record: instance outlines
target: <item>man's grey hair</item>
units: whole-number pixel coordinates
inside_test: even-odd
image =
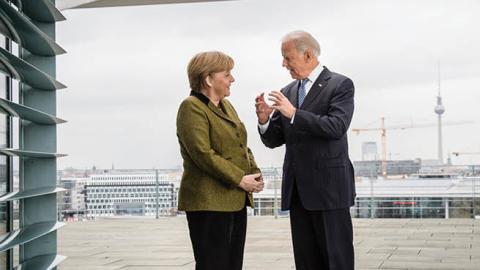
[[[320,46],[318,42],[312,35],[307,32],[301,30],[297,30],[289,33],[285,35],[282,39],[282,43],[288,42],[289,41],[293,41],[298,52],[304,53],[307,49],[311,49],[313,53],[316,57],[320,57]]]

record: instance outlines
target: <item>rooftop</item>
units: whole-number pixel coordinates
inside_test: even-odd
[[[75,222],[69,223],[59,231],[59,254],[68,256],[67,260],[62,263],[59,270],[97,270],[113,270],[194,269],[194,263],[185,217],[164,217],[157,220],[142,217],[140,218],[122,218],[100,219],[93,221]],[[356,259],[356,270],[376,269],[480,269],[480,220],[460,219],[354,219]],[[288,218],[258,217],[249,217],[244,264],[244,269],[295,269],[294,266]]]

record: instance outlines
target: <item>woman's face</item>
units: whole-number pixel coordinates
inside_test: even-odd
[[[211,80],[210,81],[213,92],[221,99],[230,95],[230,86],[235,80],[231,73],[231,71],[224,71],[220,72],[214,73],[210,75]]]

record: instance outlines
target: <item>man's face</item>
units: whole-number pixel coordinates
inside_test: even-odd
[[[288,69],[292,78],[295,79],[303,79],[307,77],[311,71],[308,62],[307,58],[305,53],[298,52],[293,41],[288,41],[283,43],[281,48],[283,59],[282,66]]]

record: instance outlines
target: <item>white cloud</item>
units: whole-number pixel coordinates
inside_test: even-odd
[[[68,20],[57,25],[57,41],[69,51],[67,55],[58,57],[57,77],[70,87],[59,92],[58,111],[60,117],[67,119],[69,123],[59,127],[59,151],[69,153],[70,157],[60,160],[60,168],[68,166],[81,167],[110,167],[113,162],[117,167],[128,168],[174,167],[181,163],[175,132],[176,107],[189,92],[185,68],[189,59],[197,52],[207,50],[222,50],[234,57],[237,63],[233,73],[237,80],[233,85],[231,99],[248,128],[250,144],[261,166],[282,165],[282,149],[271,151],[262,146],[256,131],[253,97],[260,91],[280,88],[291,80],[282,66],[278,40],[289,31],[301,28],[309,31],[320,41],[322,48],[321,62],[333,70],[350,76],[356,84],[356,111],[352,126],[361,126],[374,121],[384,114],[389,121],[400,123],[436,121],[433,111],[437,86],[436,62],[442,63],[442,85],[446,108],[445,121],[479,119],[480,113],[473,109],[480,97],[475,88],[480,82],[480,39],[475,26],[479,24],[480,3],[476,1],[304,1],[244,0],[227,2],[74,10],[63,11]],[[436,133],[435,128],[388,133],[388,146],[392,153],[400,153],[397,158],[436,157]],[[462,151],[480,147],[476,135],[480,130],[479,124],[445,128],[445,150]],[[360,159],[361,142],[380,139],[377,133],[349,136],[352,159]]]

